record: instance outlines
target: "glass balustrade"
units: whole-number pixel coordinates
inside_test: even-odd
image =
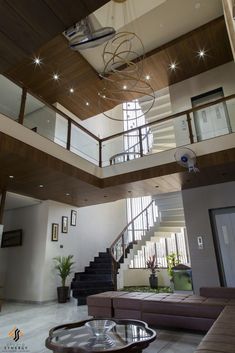
[[[99,145],[98,141],[94,139],[94,138],[83,131],[76,125],[72,123],[71,128],[71,136],[70,147],[70,151],[80,156],[96,165],[99,165]]]
[[[157,121],[148,125],[127,131],[118,136],[101,141],[101,150],[100,152],[99,139],[91,136],[92,134],[83,130],[74,122],[71,123],[71,129],[69,129],[69,118],[60,113],[41,100],[28,93],[26,94],[25,108],[23,103],[23,89],[2,75],[0,75],[0,85],[1,89],[0,104],[0,113],[18,122],[20,111],[24,111],[23,125],[28,128],[45,137],[65,148],[70,147],[70,151],[78,155],[96,165],[100,165],[104,167],[132,160],[146,155],[169,150],[178,147],[187,145],[233,132],[235,132],[235,98],[232,96],[221,102],[215,101],[204,107],[197,106],[193,111],[161,121]]]
[[[25,106],[25,113],[24,118],[23,125],[42,136],[54,142],[55,142],[56,129],[58,130],[58,126],[56,127],[57,119],[57,115],[55,111],[33,96],[31,94],[27,94]],[[59,139],[56,140],[59,141]],[[62,140],[61,143],[62,145]]]
[[[124,137],[122,134],[121,136],[115,137],[109,140],[103,141],[102,144],[102,165],[103,167],[127,161],[128,160],[128,154],[125,150],[124,141]]]
[[[18,86],[8,79],[2,75],[0,75],[0,89],[1,93],[0,98],[0,113],[16,121],[18,121],[20,110],[22,94],[22,88]]]

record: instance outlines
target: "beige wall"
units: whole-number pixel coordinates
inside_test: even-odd
[[[149,278],[150,274],[149,270],[145,269],[131,269],[124,271],[124,286],[149,286]],[[158,282],[159,286],[170,286],[170,283],[168,275],[166,269],[161,269],[158,273]]]
[[[182,191],[182,195],[185,215],[191,261],[194,289],[197,294],[201,286],[216,286],[220,285],[215,253],[214,248],[212,233],[209,215],[209,210],[217,208],[230,207],[235,205],[235,182],[219,184],[191,189]],[[202,236],[204,244],[204,248],[201,250],[198,249],[197,240],[197,236]]]

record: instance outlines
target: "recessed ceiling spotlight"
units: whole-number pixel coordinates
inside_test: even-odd
[[[70,193],[66,193],[66,196],[70,196]]]
[[[89,106],[91,104],[88,102],[86,102],[86,106]]]
[[[54,75],[53,73],[53,79],[57,81],[58,79],[59,81],[59,76],[56,72]]]
[[[176,62],[172,62],[169,66],[169,68],[173,71],[175,71],[177,67],[177,66]]]
[[[104,100],[106,97],[106,95],[103,95]]]
[[[206,53],[204,49],[200,49],[197,53],[197,56],[200,58],[204,58]]]
[[[10,180],[11,179],[14,179],[14,176],[13,175],[9,175]]]
[[[145,76],[146,80],[150,80],[150,75],[147,75]]]
[[[44,186],[45,185],[41,184],[40,183],[39,188],[43,188]]]
[[[69,89],[70,93],[74,93],[74,89],[72,88]]]
[[[42,61],[41,61],[40,57],[36,57],[33,59],[33,63],[36,65],[40,65]]]
[[[127,86],[125,85],[123,85],[123,89],[126,90],[127,88]]]

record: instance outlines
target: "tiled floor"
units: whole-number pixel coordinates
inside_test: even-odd
[[[23,331],[24,335],[18,342],[25,345],[24,351],[31,353],[49,353],[50,351],[46,349],[44,343],[47,336],[49,329],[62,323],[74,322],[84,320],[88,318],[87,310],[87,306],[76,306],[76,302],[73,301],[65,304],[55,304],[57,303],[40,305],[8,303],[4,305],[0,314],[0,353],[16,351],[14,349],[9,351],[9,342],[12,342],[12,339],[8,337],[8,332],[16,327]],[[158,337],[148,348],[143,351],[146,353],[193,353],[203,336],[200,334],[181,331],[177,331],[157,330]]]

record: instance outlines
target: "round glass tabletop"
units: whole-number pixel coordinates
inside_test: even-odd
[[[132,347],[138,346],[138,351],[148,346],[156,337],[156,333],[143,322],[138,320],[131,320],[101,319],[99,320],[94,319],[86,321],[58,326],[50,330],[49,335],[46,341],[46,347],[55,352],[69,352],[73,353],[78,352],[99,352],[108,351],[112,352],[119,351],[127,351]]]

